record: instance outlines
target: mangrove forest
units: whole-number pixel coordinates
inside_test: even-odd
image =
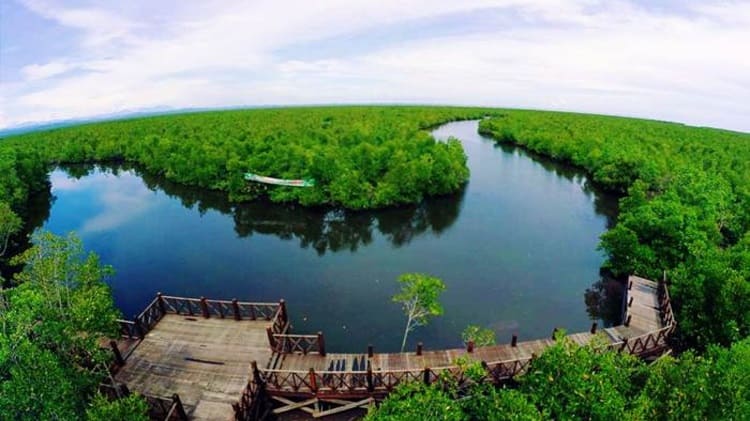
[[[437,140],[429,130],[452,121],[479,120],[478,131],[501,147],[569,165],[586,173],[587,182],[619,199],[619,206],[598,246],[603,258],[601,277],[622,287],[629,274],[660,281],[668,284],[677,325],[669,354],[649,363],[595,345],[576,345],[560,334],[554,346],[534,358],[527,373],[501,387],[478,383],[465,387],[447,378],[432,382],[405,382],[365,415],[366,419],[520,420],[565,419],[741,420],[750,418],[750,134],[658,121],[574,113],[469,107],[396,106],[331,106],[269,108],[185,113],[73,125],[0,138],[0,281],[0,420],[53,419],[148,419],[148,404],[136,393],[115,400],[100,391],[114,361],[107,340],[118,335],[118,319],[123,316],[114,302],[108,281],[114,271],[73,234],[62,238],[42,230],[54,198],[49,173],[61,168],[86,175],[90,168],[78,164],[136,168],[153,184],[168,185],[172,191],[187,186],[221,196],[214,207],[237,218],[238,235],[274,231],[261,221],[241,220],[244,204],[262,208],[280,203],[289,207],[263,218],[283,221],[283,236],[314,244],[319,254],[367,243],[371,225],[345,241],[330,235],[331,216],[324,212],[297,222],[296,207],[339,214],[343,225],[376,210],[409,209],[409,224],[389,226],[387,217],[375,216],[381,231],[391,236],[390,247],[396,248],[430,227],[439,234],[447,230],[461,208],[460,200],[445,214],[432,199],[461,194],[472,179],[461,139]],[[308,187],[272,186],[246,181],[246,172],[279,179],[315,180]],[[471,326],[466,341],[477,336],[487,346],[496,340],[483,326]],[[481,375],[483,366],[457,360],[468,377]],[[410,313],[401,345],[403,349],[415,312]],[[497,259],[514,258],[508,250],[497,250]],[[315,225],[314,236],[301,225]],[[472,277],[471,265],[459,268]]]

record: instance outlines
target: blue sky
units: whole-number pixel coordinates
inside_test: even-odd
[[[750,131],[750,1],[443,0],[187,1],[171,0],[89,1],[5,0],[0,3],[0,129],[27,123],[87,117],[119,112],[169,108],[250,106],[276,104],[369,103],[388,102],[458,104],[565,110],[636,116]]]

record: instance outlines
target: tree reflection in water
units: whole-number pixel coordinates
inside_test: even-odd
[[[241,237],[248,237],[256,234],[273,235],[286,240],[298,239],[301,248],[314,248],[319,256],[330,252],[353,251],[372,242],[374,229],[378,231],[396,247],[406,245],[421,234],[429,232],[439,234],[452,225],[458,217],[466,189],[452,195],[428,198],[419,204],[371,211],[354,211],[326,208],[307,208],[292,204],[279,204],[261,200],[244,203],[233,203],[228,201],[225,193],[196,188],[172,182],[128,164],[118,164],[105,166],[83,165],[61,166],[71,177],[80,178],[88,175],[98,168],[116,175],[122,171],[131,170],[142,179],[148,188],[153,191],[160,190],[172,198],[178,199],[185,208],[197,207],[201,215],[210,210],[233,216],[235,232]]]

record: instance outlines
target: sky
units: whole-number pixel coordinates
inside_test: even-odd
[[[1,0],[0,5],[0,128],[117,113],[168,109],[307,104],[376,103],[454,104],[561,110],[653,118],[750,132],[750,1],[685,0],[336,0],[272,1],[168,0],[89,1]]]

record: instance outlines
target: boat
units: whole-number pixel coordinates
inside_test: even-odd
[[[281,179],[270,177],[260,175],[252,173],[245,173],[244,177],[246,181],[250,181],[273,185],[289,186],[294,187],[311,187],[315,186],[315,181],[312,179]]]

